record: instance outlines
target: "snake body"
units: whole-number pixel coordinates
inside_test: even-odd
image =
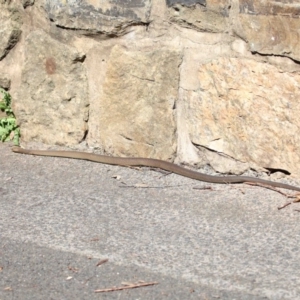
[[[262,184],[271,186],[300,192],[300,188],[292,185],[271,181],[253,177],[241,176],[217,176],[209,175],[194,171],[166,161],[148,158],[128,158],[107,156],[90,153],[75,151],[66,151],[44,150],[37,150],[25,149],[15,146],[11,151],[18,153],[42,156],[60,157],[84,160],[86,160],[106,164],[124,166],[142,166],[158,168],[186,177],[205,182],[223,184],[230,184],[245,183],[245,182]]]

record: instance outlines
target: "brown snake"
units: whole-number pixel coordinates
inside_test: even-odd
[[[249,182],[250,183],[256,183],[290,190],[299,191],[300,193],[300,188],[292,185],[271,181],[253,177],[241,176],[216,176],[208,175],[187,169],[176,164],[161,160],[146,158],[130,158],[114,157],[95,154],[83,152],[71,151],[38,150],[30,150],[15,146],[12,148],[12,152],[42,156],[61,157],[68,158],[85,160],[112,165],[129,166],[142,166],[158,168],[190,178],[206,182],[224,184],[234,183],[232,184]]]

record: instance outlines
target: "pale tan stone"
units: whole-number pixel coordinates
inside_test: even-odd
[[[290,172],[299,174],[298,166],[300,158],[297,150],[300,145],[300,138],[297,134],[300,124],[298,116],[300,112],[299,96],[300,75],[286,73],[266,63],[259,63],[252,60],[231,58],[221,58],[199,67],[199,77],[200,88],[196,91],[188,91],[186,98],[186,119],[192,143],[225,154],[242,162],[251,162],[265,168],[284,169]]]
[[[217,172],[241,174],[250,167],[258,170],[262,167],[285,169],[297,175],[299,161],[297,132],[299,128],[298,120],[299,74],[299,40],[298,36],[299,8],[292,2],[247,0],[231,1],[227,0],[185,1],[138,0],[122,2],[96,1],[92,0],[67,2],[47,0],[23,1],[0,1],[0,19],[5,21],[1,32],[3,39],[0,66],[3,77],[11,81],[10,93],[13,97],[13,106],[21,127],[23,145],[56,144],[72,147],[87,151],[97,148],[107,153],[122,156],[142,156],[168,159],[199,166],[211,165]],[[9,43],[7,38],[15,27],[22,32],[15,44]]]
[[[53,39],[46,35],[41,31],[37,30],[28,35],[25,44],[25,54],[26,58],[22,73],[22,84],[18,94],[18,103],[14,106],[17,117],[22,130],[22,138],[23,142],[34,141],[42,142],[47,144],[68,145],[75,145],[82,141],[87,131],[88,107],[87,81],[82,62],[85,56],[81,53],[79,53],[73,48],[63,44]]]
[[[0,31],[0,62],[18,42],[20,38],[21,34],[21,28],[22,22],[20,8],[19,4],[11,3],[13,4],[7,3],[0,3],[0,24],[1,22]]]
[[[273,54],[287,56],[297,60],[300,60],[300,50],[299,41],[300,37],[299,32],[300,21],[299,17],[300,13],[298,2],[293,0],[289,1],[277,1],[267,0],[263,1],[255,0],[239,0],[239,9],[238,16],[233,24],[233,28],[235,29],[239,28],[239,33],[248,43],[251,51],[266,54]]]
[[[177,4],[169,8],[169,17],[171,21],[181,25],[181,26],[194,29],[195,30],[207,32],[212,32],[216,33],[223,32],[228,30],[228,20],[226,10],[226,8],[224,8],[223,1],[218,1],[218,3],[213,3],[216,1],[209,1],[205,7],[200,5],[190,7],[185,5]]]
[[[238,17],[243,28],[243,33],[245,38],[248,42],[251,51],[266,54],[274,54],[287,56],[300,61],[300,36],[299,34],[300,18],[292,18],[288,16],[272,16],[258,15],[256,16],[252,15],[242,14]]]
[[[176,145],[176,130],[173,112],[175,103],[177,96],[177,89],[179,77],[179,67],[181,60],[180,52],[173,50],[158,49],[146,52],[129,51],[119,46],[115,46],[112,50],[107,68],[103,97],[100,101],[101,111],[99,118],[99,127],[101,139],[101,143],[105,151],[116,155],[125,156],[134,156],[153,157],[163,159],[169,159],[175,157]]]

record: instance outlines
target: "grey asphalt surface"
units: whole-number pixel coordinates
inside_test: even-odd
[[[289,200],[277,192],[247,185],[218,185],[199,182],[172,174],[166,175],[146,168],[136,169],[125,168],[69,159],[31,156],[12,153],[8,144],[0,144],[0,300],[17,299],[300,299],[300,211],[300,204],[292,204],[281,211],[276,208]],[[159,283],[153,286],[96,294],[93,290],[119,286],[126,282],[135,283],[140,280]],[[109,259],[106,263],[96,266],[101,259]],[[211,187],[211,189],[199,190],[193,187]]]

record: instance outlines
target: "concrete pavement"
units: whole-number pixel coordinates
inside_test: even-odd
[[[300,299],[300,222],[299,204],[294,204],[278,211],[277,207],[287,202],[285,197],[271,190],[245,185],[216,185],[198,182],[172,174],[166,176],[158,172],[145,169],[133,169],[68,159],[29,156],[12,153],[8,144],[0,144],[0,300],[17,299]],[[133,289],[95,294],[96,289],[121,286],[122,282],[136,282],[140,280],[148,282],[156,281],[158,285]],[[102,266],[96,266],[100,259],[109,259]],[[193,187],[211,187],[211,189],[198,190]]]

